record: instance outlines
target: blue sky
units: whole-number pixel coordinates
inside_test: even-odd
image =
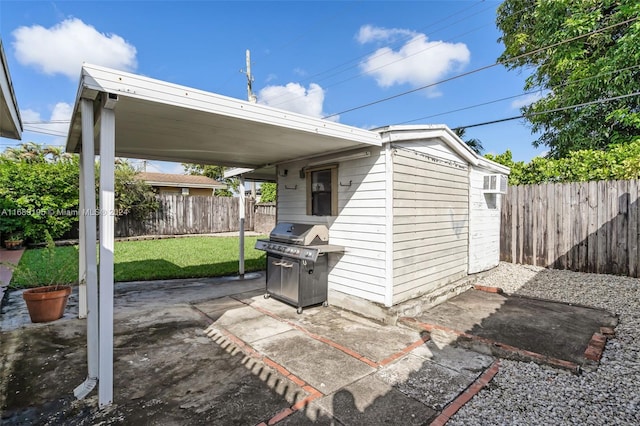
[[[246,99],[245,50],[251,50],[253,85],[259,103],[338,121],[345,124],[365,128],[399,124],[446,124],[451,128],[518,115],[518,107],[536,98],[531,94],[453,113],[447,112],[522,94],[526,72],[508,71],[500,65],[367,107],[358,107],[419,88],[495,63],[502,50],[494,20],[499,1],[296,1],[234,1],[1,1],[0,6],[0,30],[25,128],[22,141],[63,145],[77,89],[82,61],[120,69],[240,99]],[[522,119],[467,129],[467,137],[479,138],[489,154],[512,150],[515,160],[528,161],[545,150],[531,147],[535,137]],[[181,166],[151,161],[148,171],[182,172]],[[0,150],[19,142],[0,138]]]

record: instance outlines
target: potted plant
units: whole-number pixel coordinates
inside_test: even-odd
[[[22,231],[22,217],[8,214],[10,215],[3,215],[0,219],[0,233],[2,236],[2,241],[6,249],[18,249],[22,247],[24,237]],[[2,208],[0,211],[4,212],[9,210]],[[3,204],[2,200],[0,200],[0,209]]]
[[[71,287],[64,278],[68,273],[69,265],[62,265],[56,257],[56,247],[50,233],[46,232],[46,247],[37,251],[38,256],[32,264],[37,266],[32,268],[20,263],[14,270],[14,278],[22,286],[29,286],[33,288],[24,289],[23,296],[32,322],[36,323],[53,321],[62,317],[71,291]]]
[[[16,250],[22,248],[23,242],[24,240],[22,232],[13,231],[6,236],[4,240],[4,245],[6,249],[11,250]]]

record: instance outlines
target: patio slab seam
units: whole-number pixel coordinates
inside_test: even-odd
[[[322,336],[315,334],[296,323],[283,318],[272,312],[262,307],[256,306],[241,299],[231,296],[234,299],[268,316],[284,323],[305,334],[313,339],[337,349],[350,356],[374,368],[379,368],[385,366],[407,354],[413,350],[426,342],[431,338],[427,335],[423,336],[419,339],[399,351],[393,353],[379,362],[374,361],[359,353],[340,344]]]
[[[296,385],[300,387],[307,393],[306,397],[295,403],[291,406],[284,409],[269,419],[259,424],[262,425],[272,425],[282,420],[300,410],[316,399],[324,396],[324,394],[297,376],[290,372],[283,366],[268,357],[263,355],[256,350],[249,344],[222,327],[213,327],[214,320],[194,305],[190,307],[198,312],[203,319],[210,325],[205,332],[211,339],[216,332],[222,335],[246,355],[261,362],[266,366],[276,371],[282,376]]]
[[[414,318],[406,317],[401,317],[398,321],[409,326],[415,326],[430,332],[437,330],[474,342],[480,343],[500,350],[515,355],[537,360],[537,361],[560,368],[566,369],[574,373],[579,373],[581,369],[580,365],[570,361],[559,359],[524,349],[518,348],[508,344],[483,337],[473,335],[465,332],[441,325],[424,323],[419,321]]]

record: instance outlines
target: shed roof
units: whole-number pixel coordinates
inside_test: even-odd
[[[419,125],[401,125],[387,126],[375,129],[374,131],[379,132],[382,138],[383,142],[394,142],[419,140],[429,138],[438,138],[448,146],[462,159],[473,166],[482,167],[497,173],[506,174],[510,174],[510,168],[490,160],[476,153],[447,126],[444,124],[435,124],[429,125],[421,124]]]
[[[23,129],[17,101],[14,91],[1,39],[0,40],[0,136],[8,138],[20,140],[21,138]]]
[[[155,79],[94,65],[84,64],[66,146],[68,152],[79,152],[81,143],[81,114],[79,103],[82,98],[96,99],[103,96],[103,102],[115,103],[116,136],[115,141],[116,156],[124,157],[219,165],[257,169],[280,162],[323,153],[336,152],[365,145],[381,146],[381,139],[378,133],[330,121],[289,112]]]
[[[155,186],[189,187],[194,188],[209,188],[213,189],[222,188],[226,188],[226,185],[206,176],[161,173],[149,172],[140,172],[137,176],[138,178],[143,180],[149,184]]]

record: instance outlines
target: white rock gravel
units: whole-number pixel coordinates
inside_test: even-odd
[[[545,366],[502,359],[499,371],[490,384],[461,409],[450,421],[448,425],[491,425],[495,424],[524,425],[574,424],[581,425],[640,425],[640,280],[634,278],[553,270],[530,266],[502,263],[481,280],[481,285],[501,287],[504,292],[602,308],[619,316],[619,323],[615,330],[616,336],[608,341],[599,367],[593,372],[584,372],[579,375]]]

